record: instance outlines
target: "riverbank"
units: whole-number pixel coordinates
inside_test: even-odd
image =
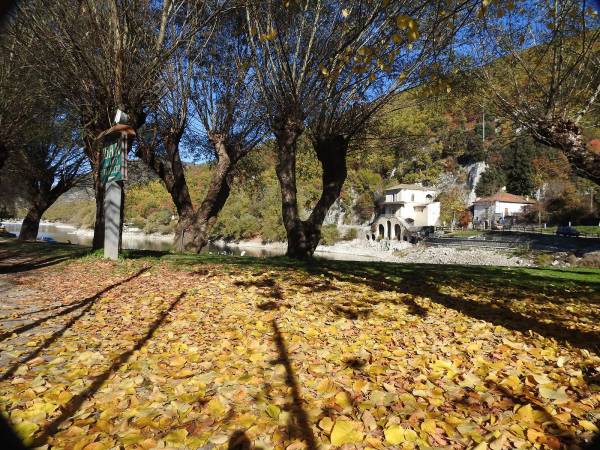
[[[435,264],[489,265],[514,267],[535,265],[529,256],[515,256],[510,250],[480,249],[461,250],[449,247],[428,247],[422,244],[417,245],[396,241],[391,242],[385,241],[373,242],[357,239],[351,241],[341,241],[333,245],[319,245],[314,255],[319,258],[346,261],[360,261]],[[213,241],[203,252],[259,257],[280,256],[285,254],[287,244],[283,242],[265,243],[258,239],[236,242],[220,240]],[[80,229],[66,223],[41,221],[39,239],[49,239],[57,242],[68,243],[90,247],[93,236],[93,229]],[[124,227],[123,243],[124,249],[139,250],[171,251],[174,234],[147,234],[138,228]],[[18,234],[19,221],[4,221],[8,231]]]

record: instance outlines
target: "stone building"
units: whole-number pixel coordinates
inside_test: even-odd
[[[424,227],[433,227],[439,225],[440,215],[440,203],[435,201],[437,193],[434,189],[415,184],[399,184],[385,190],[385,198],[371,226],[371,239],[410,240],[410,236]]]

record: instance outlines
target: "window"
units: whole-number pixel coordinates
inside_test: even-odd
[[[414,202],[415,201],[415,197],[414,193],[412,194],[411,195],[411,202]]]
[[[427,200],[432,200],[433,198],[434,197],[430,194],[427,194],[426,197]]]

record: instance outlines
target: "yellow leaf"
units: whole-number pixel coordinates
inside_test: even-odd
[[[351,408],[352,405],[350,397],[345,391],[343,391],[336,394],[335,399],[336,404],[338,404],[342,409]]]
[[[542,443],[544,440],[544,433],[530,428],[530,429],[527,430],[527,438],[530,442],[535,443]]]
[[[488,446],[487,442],[482,442],[478,444],[473,450],[485,450],[489,447]]]
[[[222,404],[219,398],[215,397],[208,402],[207,407],[210,415],[214,418],[220,418],[225,414],[226,410],[225,406]]]
[[[328,417],[325,417],[319,421],[319,427],[324,431],[327,433],[330,433],[334,425],[332,419]]]
[[[105,444],[101,442],[95,442],[89,444],[84,447],[83,446],[83,450],[105,450],[109,448],[109,445]]]
[[[59,396],[58,397],[58,402],[62,405],[63,405],[70,401],[73,396],[68,390],[64,390],[66,391],[61,392]]]
[[[416,442],[417,438],[418,440],[418,436],[417,434],[414,430],[410,429],[406,429],[404,432],[404,434],[406,441],[411,442]]]
[[[565,387],[561,387],[557,389],[553,389],[553,384],[547,384],[545,385],[539,385],[539,392],[542,397],[553,400],[560,403],[567,402],[569,399],[568,395],[566,394]]]
[[[14,425],[14,429],[17,434],[22,438],[25,444],[29,444],[31,442],[33,435],[39,428],[37,424],[29,422],[21,422]]]
[[[169,363],[172,367],[176,367],[179,368],[184,366],[186,362],[186,359],[182,356],[178,355],[170,360]]]
[[[529,404],[520,408],[519,409],[516,414],[519,419],[523,422],[527,423],[528,424],[533,422],[534,421],[533,416],[533,411],[532,406]]]
[[[346,420],[337,420],[332,430],[330,438],[333,445],[340,446],[347,443],[349,444],[360,443],[363,439],[363,434],[358,428],[358,423]]]
[[[436,425],[435,420],[431,419],[426,419],[421,425],[421,430],[426,432],[430,434],[435,433],[436,429]]]
[[[188,431],[185,429],[178,429],[172,431],[168,433],[166,437],[164,438],[166,442],[173,444],[183,444],[185,441],[188,434]]]
[[[281,412],[280,408],[278,406],[270,404],[265,410],[266,414],[270,417],[276,420],[277,420]]]
[[[399,444],[405,441],[405,436],[404,432],[405,432],[404,428],[399,425],[394,425],[384,430],[385,439],[389,443],[393,445]]]
[[[337,390],[335,385],[332,380],[328,379],[324,379],[318,384],[317,388],[317,392],[320,394],[332,394]]]
[[[599,432],[599,430],[597,426],[593,423],[589,421],[585,420],[580,420],[579,423],[580,426],[589,431],[594,432]]]

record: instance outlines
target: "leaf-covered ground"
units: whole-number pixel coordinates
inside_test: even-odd
[[[581,448],[597,434],[600,415],[600,272],[591,270],[565,271],[534,269],[326,262],[303,265],[283,259],[229,258],[135,254],[117,264],[49,246],[0,244],[0,407],[14,428],[30,444],[58,449],[245,448],[281,449],[324,448],[429,448],[444,449]]]

